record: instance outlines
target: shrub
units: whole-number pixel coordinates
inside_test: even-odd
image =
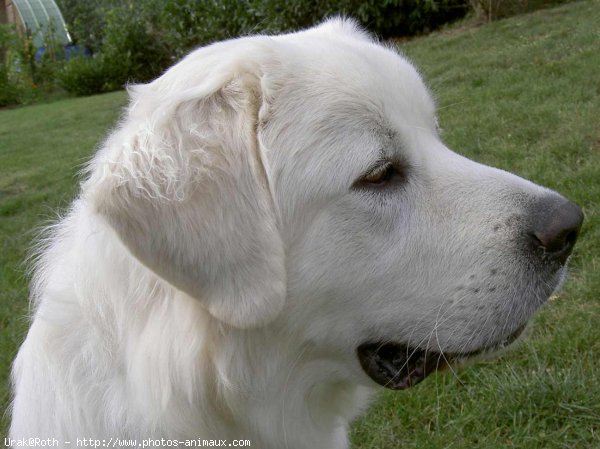
[[[11,105],[18,104],[20,100],[20,90],[16,80],[15,72],[16,66],[16,58],[17,54],[16,49],[18,40],[13,27],[5,25],[0,25],[0,107]]]
[[[172,49],[173,55],[177,59],[183,56],[194,47],[249,33],[256,26],[255,9],[249,0],[198,1],[194,0],[171,0],[165,3],[163,13],[160,18],[160,26],[165,32],[165,37],[168,41],[168,46]]]
[[[58,43],[54,37],[53,31],[49,30],[44,36],[44,48],[36,50],[32,42],[29,38],[26,40],[27,50],[23,55],[27,60],[31,69],[31,77],[34,84],[46,92],[50,92],[56,89],[57,75],[64,62],[64,48]]]
[[[227,0],[217,1],[171,0],[166,3],[162,19],[163,29],[168,30],[167,35],[172,40],[170,46],[180,56],[195,46],[245,34],[260,32],[276,33],[293,31],[311,26],[331,16],[338,15],[354,17],[365,27],[385,38],[414,34],[434,29],[445,23],[464,16],[468,10],[468,0],[307,0],[288,2],[277,0]]]
[[[18,85],[13,81],[9,75],[8,67],[4,64],[0,64],[0,107],[15,105],[20,103],[21,93]]]
[[[44,34],[44,51],[36,50],[31,33],[27,32],[24,36],[19,36],[13,25],[0,25],[0,106],[35,102],[56,91],[56,76],[63,64],[64,52],[62,47],[55,40],[51,29]]]
[[[468,11],[468,3],[464,0],[389,0],[381,2],[372,0],[368,2],[361,1],[356,10],[356,15],[363,25],[385,38],[413,35],[434,30],[445,24],[464,17]]]
[[[329,16],[342,15],[354,17],[367,27],[385,37],[412,34],[432,29],[466,13],[466,0],[306,0],[291,2],[282,2],[278,0],[146,0],[135,2],[130,1],[116,4],[109,0],[103,8],[103,35],[97,56],[88,62],[80,59],[68,63],[60,73],[61,84],[69,91],[79,95],[102,92],[121,88],[126,82],[146,82],[156,77],[176,60],[183,57],[191,48],[224,39],[259,32],[287,32],[311,26]],[[84,8],[85,14],[96,17],[99,9]],[[63,0],[65,4],[77,5],[71,1]],[[94,24],[98,24],[101,20],[95,19]]]
[[[110,84],[123,86],[127,82],[145,82],[154,78],[173,62],[172,52],[169,46],[169,39],[165,37],[166,30],[160,28],[161,2],[154,2],[148,1],[144,3],[127,3],[120,7],[109,11],[106,17],[107,21],[104,38],[101,50],[107,70],[107,74],[111,75]]]
[[[442,25],[465,15],[468,9],[467,0],[329,0],[322,1],[314,0],[306,0],[298,2],[281,2],[277,0],[254,0],[253,4],[255,13],[261,26],[270,31],[287,31],[307,27],[332,15],[342,15],[356,18],[361,24],[371,31],[385,38],[417,34],[434,29]]]
[[[78,56],[69,60],[58,74],[58,78],[62,87],[69,92],[79,96],[90,95],[109,91],[105,71],[105,67],[104,62],[101,57],[89,58]]]
[[[97,52],[101,49],[104,32],[106,25],[106,12],[120,3],[116,0],[104,0],[100,2],[85,0],[58,0],[56,1],[67,24],[70,35],[78,45],[87,48],[93,52]]]

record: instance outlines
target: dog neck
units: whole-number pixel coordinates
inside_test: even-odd
[[[136,260],[109,229],[93,229],[93,220],[73,227],[95,231],[59,240],[65,248],[81,245],[86,249],[70,252],[78,260],[68,260],[47,276],[72,277],[73,282],[63,284],[65,291],[55,292],[64,302],[57,305],[43,297],[48,295],[45,278],[39,281],[34,295],[42,299],[36,314],[44,316],[43,324],[58,329],[71,328],[67,342],[62,332],[56,332],[56,341],[47,341],[57,355],[59,346],[68,346],[69,363],[56,359],[47,380],[47,391],[60,396],[60,405],[80,412],[80,423],[72,428],[87,429],[90,436],[111,437],[129,435],[141,438],[228,439],[248,439],[253,447],[297,449],[323,447],[342,449],[348,446],[347,425],[365,405],[369,392],[348,379],[341,364],[333,357],[319,353],[299,336],[289,335],[284,326],[271,325],[251,330],[236,329],[213,318],[199,301],[172,287]],[[75,378],[79,385],[89,385],[83,403],[77,390],[56,387],[62,378]],[[68,316],[57,312],[65,309],[64,301],[72,302]],[[66,219],[67,228],[71,219],[85,220],[85,213]],[[97,266],[97,270],[77,270],[82,266]],[[104,416],[98,417],[97,408],[108,410]],[[94,371],[94,386],[88,377],[90,370]],[[68,430],[70,423],[56,423]],[[56,416],[70,416],[61,412]],[[65,438],[78,436],[65,434]]]
[[[168,423],[173,430],[181,426],[182,434],[191,437],[200,434],[208,438],[247,439],[255,446],[263,448],[306,448],[325,447],[339,449],[348,447],[347,434],[348,424],[365,405],[369,392],[345,378],[339,364],[319,354],[308,344],[293,340],[270,327],[252,330],[238,330],[222,324],[209,315],[190,298],[177,297],[178,305],[158,307],[156,319],[165,325],[179,326],[178,333],[165,332],[161,338],[147,334],[148,341],[138,341],[137,348],[154,346],[145,359],[138,358],[135,385],[145,385],[137,395],[139,409],[144,411],[142,418],[148,419],[147,410],[156,410],[155,422]],[[186,343],[190,352],[181,353],[181,337],[190,339],[190,335],[196,335]],[[164,360],[157,360],[168,353],[169,360],[164,367]],[[147,329],[158,329],[154,324],[148,324]],[[141,349],[132,349],[131,357]],[[165,390],[171,393],[165,397]]]

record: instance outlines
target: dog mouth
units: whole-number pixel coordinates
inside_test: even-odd
[[[368,342],[360,345],[357,349],[357,354],[362,368],[370,378],[380,385],[393,390],[403,390],[418,384],[435,371],[440,371],[481,355],[497,352],[513,343],[522,333],[527,325],[522,325],[514,332],[498,343],[469,352],[456,353],[446,352],[440,352],[415,348],[405,344],[393,342]]]

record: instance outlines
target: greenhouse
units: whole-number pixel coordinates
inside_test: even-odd
[[[54,0],[0,0],[0,23],[12,23],[16,25],[17,29],[20,33],[31,33],[33,43],[36,48],[45,47],[44,41],[48,36],[52,36],[58,44],[66,45],[72,42],[68,32],[60,10]]]

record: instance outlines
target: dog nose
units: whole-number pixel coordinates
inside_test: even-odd
[[[538,212],[534,221],[531,236],[535,246],[543,250],[545,256],[564,264],[571,253],[580,231],[584,217],[582,211],[579,206],[561,197],[557,199],[554,196],[552,199],[543,201],[538,204]]]

